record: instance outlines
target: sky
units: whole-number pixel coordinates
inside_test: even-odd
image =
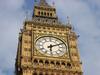
[[[78,33],[76,34],[81,36],[78,39],[78,45],[81,58],[83,69],[84,75],[100,75],[100,0],[47,0],[47,1],[51,6],[53,2],[55,2],[55,6],[57,10],[57,14],[59,18],[60,21],[66,24],[67,22],[67,16],[71,17],[70,18],[70,20],[75,32]],[[27,14],[32,15],[33,8],[34,4],[34,0],[0,0],[0,75],[14,75],[14,67],[16,55],[18,39],[18,37],[20,30],[23,26],[23,22],[25,21],[26,12],[28,11],[29,13]]]

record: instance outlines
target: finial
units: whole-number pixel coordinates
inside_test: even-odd
[[[54,5],[52,6],[55,6],[55,2],[51,3]]]
[[[26,21],[30,19],[31,17],[30,13],[31,14],[32,13],[28,10],[26,10],[25,15],[25,19]]]
[[[67,24],[73,31],[74,29],[74,28],[71,24],[71,22],[69,16],[67,16]]]
[[[67,16],[67,20],[68,24],[72,24],[71,23],[69,16]]]
[[[47,2],[44,0],[40,0],[40,4],[45,4]]]
[[[26,11],[25,14],[25,20],[28,20],[28,11]]]

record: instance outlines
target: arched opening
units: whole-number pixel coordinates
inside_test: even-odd
[[[56,62],[56,65],[60,65],[60,63],[58,62]]]
[[[49,13],[47,13],[47,16],[49,16]]]
[[[54,20],[53,22],[55,23],[57,21]]]
[[[54,75],[52,72],[51,75]]]
[[[35,73],[34,71],[33,75],[37,75],[36,71]]]
[[[39,63],[43,63],[43,60],[40,60]]]
[[[45,75],[49,75],[47,72]]]
[[[67,63],[67,67],[71,68],[71,63]]]
[[[38,11],[38,15],[40,15],[40,11]]]
[[[55,64],[54,61],[51,61],[51,64],[54,65]]]
[[[65,66],[66,65],[65,62],[62,62],[62,65]]]
[[[39,75],[43,75],[43,73],[41,71]]]
[[[41,12],[42,17],[43,16],[43,12]]]
[[[45,17],[46,16],[46,12],[44,12]]]
[[[52,13],[50,13],[51,18],[52,17]]]
[[[43,65],[43,60],[40,60],[39,63],[41,65]]]
[[[45,64],[47,64],[48,66],[49,62],[48,59],[47,61],[46,59]]]
[[[37,64],[38,62],[38,60],[36,59],[34,59],[34,63]]]

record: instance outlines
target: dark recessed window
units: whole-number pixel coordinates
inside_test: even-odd
[[[55,23],[55,19],[53,22]]]
[[[45,64],[49,64],[49,61],[47,60],[46,59]]]
[[[43,12],[41,12],[41,15],[43,15]]]
[[[34,71],[33,75],[37,75],[36,71],[35,73]]]
[[[38,60],[36,59],[35,58],[34,63],[38,63]]]
[[[43,29],[46,29],[44,26]]]
[[[52,64],[54,65],[54,62],[52,60],[51,63]]]
[[[64,62],[61,64],[65,66],[65,63]]]
[[[46,12],[44,12],[45,17],[46,16]]]
[[[47,75],[48,75],[48,73],[44,74]]]
[[[38,74],[41,75],[43,75],[43,73]]]
[[[56,62],[56,65],[60,65],[60,63],[58,62]]]
[[[47,16],[49,16],[49,13],[47,13]]]
[[[55,11],[55,9],[52,10]]]
[[[55,75],[53,73],[50,75]]]
[[[40,15],[40,11],[39,10],[38,15]]]
[[[71,64],[69,63],[66,64],[68,65],[66,66],[71,67]]]
[[[52,13],[50,13],[50,16],[52,16]]]
[[[43,63],[43,60],[38,61],[41,63]]]

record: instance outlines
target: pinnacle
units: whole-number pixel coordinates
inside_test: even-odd
[[[40,0],[40,5],[43,6],[48,6],[48,2],[47,4],[46,0]]]

